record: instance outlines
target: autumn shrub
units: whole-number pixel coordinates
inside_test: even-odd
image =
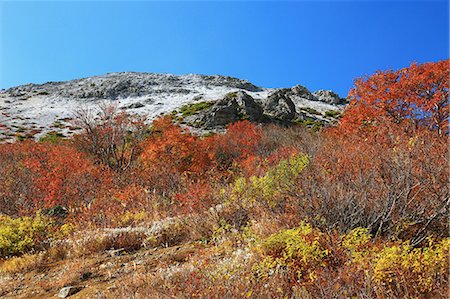
[[[324,298],[332,296],[341,297],[390,298],[404,296],[434,298],[445,298],[448,280],[448,239],[440,241],[432,241],[425,247],[416,249],[405,243],[372,238],[364,228],[358,228],[345,235],[323,232],[304,222],[294,228],[281,230],[271,235],[249,243],[229,242],[224,238],[213,247],[197,251],[185,264],[163,267],[154,273],[148,273],[130,281],[121,289],[122,295],[131,295],[125,291],[134,289],[134,294],[161,294],[178,297],[239,298],[243,297],[250,298]],[[238,232],[224,226],[221,235],[233,239],[240,235],[241,240],[245,239],[246,231]]]
[[[108,171],[96,165],[84,154],[76,150],[68,144],[59,144],[26,142],[19,144],[0,144],[0,174],[3,178],[0,182],[0,212],[13,216],[28,214],[34,214],[37,210],[60,206],[68,209],[69,213],[82,206],[87,205],[98,195],[107,190],[110,180]]]
[[[81,128],[81,133],[76,135],[73,142],[77,149],[90,155],[113,170],[119,172],[124,171],[133,166],[136,159],[140,154],[142,141],[147,136],[149,131],[143,117],[135,115],[128,115],[124,112],[119,112],[116,105],[101,104],[97,109],[91,109],[83,108],[74,112],[74,124]]]
[[[293,184],[308,163],[308,157],[302,154],[294,155],[285,160],[281,160],[276,166],[269,168],[265,174],[261,177],[253,176],[248,179],[244,177],[240,177],[232,184],[229,196],[229,200],[234,201],[238,201],[245,206],[250,206],[256,204],[264,204],[271,208],[275,208],[284,205],[286,196],[290,196],[292,192],[298,194],[302,191],[295,189]]]
[[[210,182],[199,182],[197,183],[193,182],[186,185],[186,191],[175,194],[174,198],[179,204],[181,209],[186,213],[191,213],[195,211],[200,211],[211,207],[214,203],[218,203],[216,199],[214,187]]]
[[[345,235],[342,239],[342,245],[349,254],[349,259],[346,264],[354,264],[357,269],[361,269],[372,282],[372,286],[380,296],[391,297],[397,297],[407,293],[411,296],[419,296],[423,295],[432,296],[443,295],[442,293],[448,280],[448,255],[450,248],[450,239],[446,238],[439,241],[429,238],[426,246],[419,248],[412,247],[409,241],[402,242],[398,241],[390,242],[374,242],[367,229],[358,228]]]
[[[12,257],[1,262],[0,267],[0,271],[6,274],[14,274],[27,272],[37,268],[41,265],[42,261],[42,255],[38,254],[25,254],[18,257]]]
[[[121,227],[132,226],[138,224],[144,220],[145,220],[147,216],[145,211],[142,211],[134,213],[130,211],[126,211],[126,212],[118,217],[118,226]]]
[[[361,134],[370,129],[388,123],[401,124],[404,129],[413,130],[419,126],[429,130],[436,131],[439,135],[448,134],[448,124],[449,112],[448,99],[450,94],[449,65],[449,60],[419,64],[414,63],[408,67],[398,70],[379,71],[372,75],[356,79],[354,86],[349,92],[350,106],[345,112],[341,121],[341,126],[347,131],[357,132]]]
[[[140,175],[139,184],[171,202],[175,194],[182,201],[183,193],[187,192],[187,186],[194,182],[206,178],[210,173],[212,176],[212,162],[208,147],[204,146],[200,137],[196,136],[176,125],[172,121],[171,117],[166,117],[154,121],[151,136],[145,141],[140,159],[142,166],[139,173]]]
[[[217,165],[217,169],[221,171],[226,170],[237,172],[239,171],[239,163],[255,154],[262,137],[262,128],[247,121],[240,121],[227,126],[226,134],[220,135],[218,134],[210,137],[209,141],[213,146],[213,156],[214,160]]]
[[[0,272],[11,275],[27,273],[36,270],[41,271],[47,269],[48,265],[57,262],[64,260],[70,255],[70,247],[68,243],[63,240],[59,240],[58,238],[67,238],[68,235],[57,232],[53,238],[50,246],[46,246],[44,251],[25,253],[19,256],[10,256],[0,261]]]
[[[319,150],[313,157],[309,166],[298,183],[303,191],[303,196],[298,203],[300,219],[316,215],[314,224],[330,228],[339,227],[344,233],[358,227],[368,228],[372,235],[392,237],[410,240],[413,246],[417,246],[432,234],[443,237],[448,236],[448,224],[446,215],[449,207],[447,182],[449,178],[448,153],[446,133],[447,129],[444,119],[448,119],[448,102],[443,98],[448,98],[448,60],[443,62],[416,65],[397,71],[378,72],[371,76],[357,80],[350,94],[350,106],[345,110],[341,123],[320,133]]]
[[[405,239],[411,239],[415,246],[431,234],[446,236],[447,229],[446,212],[448,208],[448,191],[447,185],[449,170],[447,159],[447,148],[445,139],[438,136],[437,132],[419,129],[412,135],[404,133],[403,129],[396,124],[390,126],[373,129],[371,135],[362,136],[343,133],[339,131],[329,131],[322,142],[322,151],[312,159],[309,166],[297,182],[303,193],[298,203],[299,213],[304,217],[318,216],[316,226],[321,222],[329,227],[339,227],[345,232],[357,227],[367,227],[373,235],[393,236]]]
[[[24,217],[14,218],[4,215],[0,215],[0,256],[2,257],[6,256],[17,255],[34,250],[39,250],[48,247],[51,238],[56,235],[57,228],[56,228],[52,219],[43,215],[38,211],[35,216],[31,217],[27,216]]]
[[[170,170],[180,173],[190,173],[195,174],[205,172],[211,167],[211,159],[206,147],[201,145],[201,139],[173,123],[171,117],[164,117],[153,122],[152,134],[145,144],[143,153],[141,157],[142,161],[150,170],[157,167],[164,167]]]
[[[412,248],[408,242],[383,247],[380,251],[376,253],[373,259],[373,280],[375,284],[384,288],[386,293],[391,296],[400,296],[403,294],[417,295],[438,293],[448,285],[448,273],[449,269],[448,262],[448,255],[450,248],[450,240],[447,238],[439,242],[431,241],[423,248]]]
[[[306,223],[301,223],[298,228],[282,230],[270,236],[263,241],[261,246],[264,258],[260,263],[256,265],[254,269],[257,273],[259,277],[263,277],[273,273],[281,268],[288,268],[289,272],[293,274],[292,281],[303,280],[310,280],[314,281],[315,275],[315,269],[324,267],[327,256],[331,253],[323,243],[324,235],[320,231],[313,229],[311,225]]]

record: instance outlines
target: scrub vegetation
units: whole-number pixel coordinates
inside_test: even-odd
[[[369,298],[448,298],[450,240],[448,231],[449,193],[448,129],[449,61],[440,62],[415,65],[396,71],[382,71],[356,81],[349,94],[350,103],[336,124],[324,127],[261,125],[244,120],[229,125],[225,133],[199,136],[175,124],[171,115],[158,118],[149,126],[140,118],[104,106],[100,118],[92,118],[96,113],[80,110],[76,125],[82,129],[80,134],[68,139],[47,136],[40,143],[28,140],[0,145],[0,296],[35,294],[51,297],[63,286],[78,286],[80,298],[99,296],[114,298]],[[209,107],[209,102],[200,102],[180,110],[185,117]]]

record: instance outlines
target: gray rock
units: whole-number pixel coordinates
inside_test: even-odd
[[[61,298],[66,298],[78,292],[82,289],[81,287],[69,286],[68,286],[61,289],[60,290],[58,294],[58,297]]]
[[[202,75],[179,75],[147,73],[124,72],[120,72],[62,82],[49,82],[42,84],[30,84],[9,88],[3,92],[13,97],[20,97],[41,94],[56,97],[83,99],[104,99],[115,100],[121,98],[149,95],[165,94],[172,95],[185,95],[192,92],[191,86],[218,87],[216,86],[240,89],[250,91],[262,91],[262,88],[254,85],[248,81],[236,78],[216,75],[212,76]],[[154,88],[158,86],[162,88]]]
[[[220,126],[224,126],[228,124],[236,121],[240,119],[239,116],[239,106],[236,100],[231,100],[226,97],[217,102],[209,109],[203,113],[202,121],[203,125],[207,128],[211,128]]]
[[[283,121],[290,121],[294,119],[296,115],[295,105],[289,96],[291,89],[280,89],[270,94],[263,104],[264,112],[267,115],[272,118]]]
[[[241,117],[248,119],[252,121],[258,121],[262,119],[263,113],[263,108],[257,103],[255,101],[251,96],[246,93],[242,91],[237,92],[229,93],[224,98],[230,101],[235,101],[238,105],[238,111]]]
[[[248,94],[242,91],[228,93],[223,99],[216,102],[210,109],[203,111],[199,117],[196,120],[192,119],[189,121],[200,123],[202,127],[211,129],[212,128],[223,127],[238,120],[247,119],[251,121],[261,121],[263,116],[263,108]]]
[[[314,100],[314,97],[312,93],[305,87],[301,85],[297,85],[291,88],[291,90],[292,94],[301,98],[309,100]]]
[[[337,94],[330,90],[319,90],[313,93],[314,100],[324,102],[330,104],[336,105],[341,103],[342,101],[342,99]]]
[[[140,102],[135,102],[137,103],[130,104],[127,108],[131,109],[135,109],[145,107],[145,105],[144,104]]]

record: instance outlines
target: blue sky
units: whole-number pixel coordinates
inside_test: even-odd
[[[0,89],[32,82],[59,81],[119,71],[138,71],[147,72],[221,74],[247,79],[258,85],[268,87],[283,87],[301,84],[312,90],[332,89],[345,97],[355,78],[379,69],[399,68],[407,66],[412,62],[436,61],[448,58],[449,46],[448,1],[331,1],[277,1],[269,2],[245,1],[157,2],[153,1],[127,2],[19,2],[0,2]]]

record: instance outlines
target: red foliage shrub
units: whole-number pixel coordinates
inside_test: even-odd
[[[344,130],[350,131],[362,128],[381,126],[387,122],[401,124],[406,129],[420,126],[437,131],[440,134],[448,133],[448,125],[449,113],[448,100],[450,95],[449,88],[450,83],[449,76],[450,69],[449,65],[450,60],[444,60],[435,63],[413,64],[409,67],[395,71],[380,71],[371,76],[356,80],[354,88],[349,92],[350,106],[344,114],[340,124]]]
[[[207,182],[199,182],[195,183],[192,183],[187,186],[186,191],[175,194],[175,199],[180,203],[183,211],[189,213],[195,211],[201,211],[210,206],[213,201],[214,193],[213,187]]]
[[[208,141],[213,144],[214,150],[214,160],[219,170],[237,170],[239,163],[243,161],[256,153],[258,145],[262,138],[262,128],[247,121],[241,121],[229,125],[225,134],[221,135],[215,135]]]
[[[0,212],[11,215],[22,214],[33,214],[37,209],[49,208],[58,205],[70,208],[76,208],[82,205],[87,205],[100,193],[105,190],[111,181],[107,171],[96,165],[84,154],[76,150],[68,144],[56,144],[25,142],[26,143],[0,144],[0,176],[4,179],[0,180]]]
[[[154,121],[153,126],[153,133],[144,145],[144,150],[141,156],[142,163],[150,169],[159,168],[165,168],[178,173],[186,173],[199,174],[208,170],[212,164],[211,158],[207,148],[203,146],[200,138],[191,134],[188,130],[184,130],[173,123],[171,117],[164,117]]]
[[[442,234],[447,231],[446,213],[449,207],[447,182],[449,177],[446,136],[448,113],[448,86],[448,60],[443,62],[416,65],[397,71],[379,72],[368,78],[357,80],[350,94],[352,101],[340,124],[334,128],[328,129],[322,137],[322,145],[303,178],[302,186],[306,199],[302,207],[306,216],[316,213],[325,220],[329,227],[337,226],[344,230],[360,226],[370,228],[373,234],[399,237],[412,240],[412,244],[417,245],[430,233]]]

